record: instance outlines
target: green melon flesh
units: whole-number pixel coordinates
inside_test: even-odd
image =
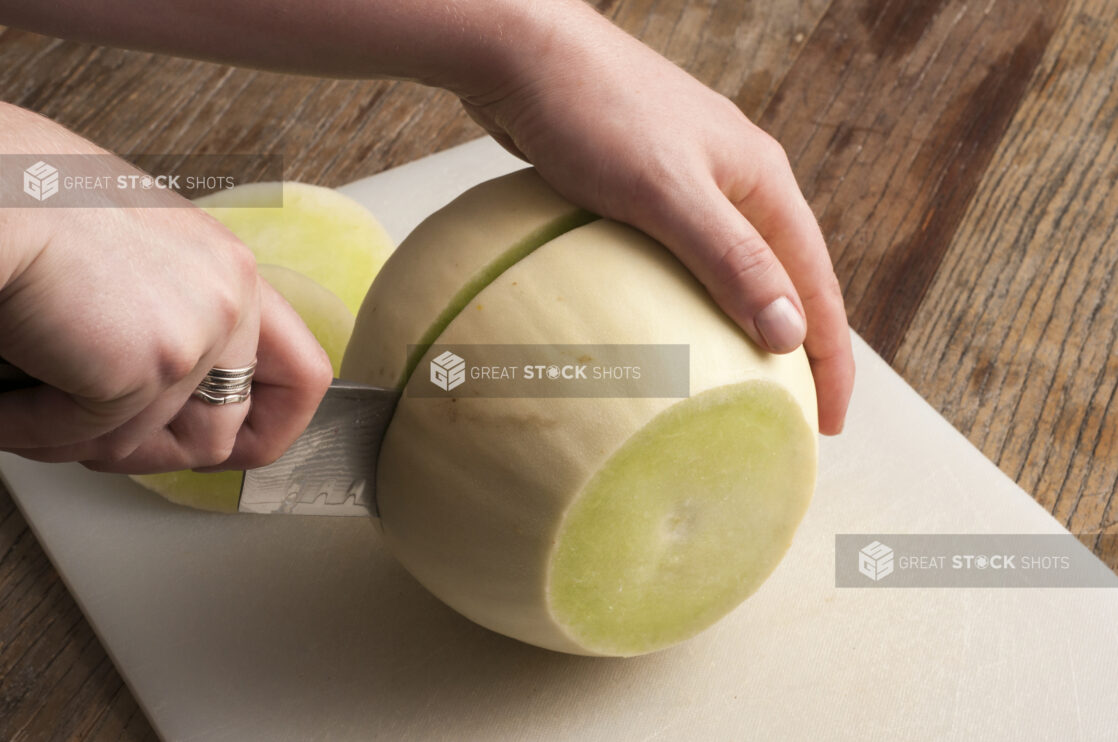
[[[334,375],[338,376],[343,356],[354,328],[354,315],[338,297],[311,279],[295,271],[281,266],[263,264],[258,266],[258,272],[296,311],[331,359]]]
[[[279,265],[296,271],[314,280],[338,296],[353,314],[357,312],[376,274],[393,250],[393,242],[378,221],[361,204],[334,190],[302,183],[284,182],[282,186],[283,207],[272,206],[276,195],[276,183],[256,183],[239,186],[199,198],[194,202],[216,218],[252,249],[259,263]]]
[[[667,409],[626,442],[595,475],[569,509],[559,530],[549,575],[549,602],[554,619],[585,649],[608,655],[637,655],[675,644],[711,625],[755,591],[777,565],[798,524],[800,514],[785,507],[811,490],[813,470],[802,463],[812,459],[811,432],[796,401],[782,388],[770,382],[756,381],[709,391]]]
[[[202,473],[189,470],[147,475],[131,475],[132,480],[173,503],[196,509],[224,513],[236,513],[238,509],[243,475],[242,471],[229,471],[213,473]]]

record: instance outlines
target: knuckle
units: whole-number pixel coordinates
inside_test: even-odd
[[[726,121],[739,132],[743,129],[749,130],[754,129],[761,130],[750,119],[738,104],[724,94],[716,93],[715,102],[716,106],[720,107],[722,115],[726,118],[720,118],[719,121]]]
[[[257,269],[255,257],[250,249],[233,237],[221,249],[222,274],[223,280],[215,286],[210,304],[213,316],[218,323],[218,328],[222,336],[228,336],[240,323],[257,289]]]
[[[238,456],[238,466],[247,469],[259,468],[273,463],[281,457],[287,450],[285,443],[274,436],[269,436],[256,439],[251,446],[246,447],[242,454]]]
[[[603,192],[612,202],[612,207],[605,216],[619,218],[623,221],[631,221],[636,214],[652,212],[657,213],[672,206],[680,197],[680,193],[696,189],[694,184],[686,181],[688,173],[700,172],[700,168],[692,167],[683,157],[671,152],[647,153],[641,160],[641,166],[631,174],[629,181],[603,188]]]
[[[236,442],[236,432],[230,434],[215,436],[208,440],[200,442],[193,454],[190,468],[217,466],[223,464],[232,456]]]
[[[811,289],[801,292],[801,299],[805,305],[811,305],[821,302],[832,305],[842,306],[844,302],[841,282],[833,269],[826,272],[821,281]]]
[[[212,317],[216,322],[217,330],[221,337],[226,338],[233,332],[240,322],[247,302],[242,288],[239,283],[235,282],[217,290],[211,302]]]
[[[784,147],[772,136],[760,128],[755,128],[755,139],[752,148],[761,166],[767,170],[777,170],[790,169],[790,162]]]
[[[763,282],[772,275],[775,267],[775,260],[768,246],[758,234],[751,234],[743,237],[723,254],[716,269],[716,276],[725,289],[736,292],[745,287],[752,287]]]
[[[306,373],[307,386],[323,394],[333,381],[334,376],[332,363],[326,351],[319,346],[307,366]]]
[[[184,344],[176,344],[174,345],[166,345],[158,349],[155,365],[156,373],[159,381],[163,388],[171,386],[191,376],[195,371],[202,357],[201,353]]]
[[[228,250],[232,278],[239,291],[239,298],[242,302],[252,295],[256,288],[257,274],[257,264],[254,253],[249,248],[239,241],[235,241]]]

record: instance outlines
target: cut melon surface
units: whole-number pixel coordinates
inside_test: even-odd
[[[238,509],[243,478],[243,471],[230,471],[210,473],[202,473],[189,470],[145,475],[129,475],[132,480],[171,502],[195,509],[221,513],[236,513]]]
[[[278,183],[255,183],[238,186],[196,199],[194,203],[216,218],[253,251],[258,263],[280,265],[307,276],[338,296],[352,313],[356,314],[375,276],[393,250],[393,241],[376,218],[358,202],[332,189],[304,183],[284,182],[282,186],[283,207],[274,206]]]
[[[266,281],[292,306],[330,358],[335,377],[339,375],[342,358],[354,328],[354,316],[342,300],[312,279],[291,269],[276,265],[260,264],[256,267],[259,274]]]
[[[497,276],[436,338],[440,345],[507,344],[529,345],[682,344],[689,346],[690,398],[479,397],[464,383],[453,398],[419,395],[419,385],[430,384],[426,374],[412,374],[386,434],[379,459],[377,494],[381,528],[388,548],[421,583],[461,614],[495,631],[550,649],[588,655],[627,655],[656,650],[691,636],[733,608],[769,574],[786,549],[811,497],[816,467],[815,391],[803,350],[779,356],[762,352],[720,311],[703,288],[665,248],[633,229],[600,219],[571,230],[539,247]],[[665,519],[684,525],[690,507],[701,526],[675,546],[681,572],[663,568],[665,542],[657,540]],[[609,603],[618,582],[635,593],[628,603]],[[420,361],[421,368],[437,355],[434,347]],[[644,510],[661,513],[654,527]],[[350,349],[365,338],[356,331]]]
[[[628,440],[595,475],[566,512],[550,562],[548,598],[552,615],[573,639],[587,649],[609,655],[639,655],[675,644],[711,625],[755,591],[776,566],[793,535],[812,489],[812,468],[803,464],[813,457],[812,434],[796,401],[781,387],[765,380],[714,389],[668,408]]]

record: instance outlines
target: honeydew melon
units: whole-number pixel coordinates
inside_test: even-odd
[[[284,208],[256,208],[251,205],[273,197],[275,190],[259,184],[241,186],[204,197],[197,201],[251,246],[259,261],[264,257],[287,261],[286,265],[258,263],[258,273],[293,307],[331,359],[335,375],[339,375],[341,362],[354,325],[354,313],[339,296],[369,285],[393,245],[375,218],[354,201],[327,189],[300,183],[284,183]],[[201,473],[187,470],[151,475],[135,475],[131,479],[173,502],[198,509],[220,512],[237,512],[243,472]],[[323,277],[338,294],[300,272],[299,268]]]
[[[335,376],[339,376],[342,359],[354,328],[354,315],[337,296],[306,276],[288,268],[274,265],[261,264],[257,266],[259,275],[272,286],[295,310],[330,358]]]
[[[419,350],[408,356],[406,345],[430,345],[442,330],[480,290],[513,264],[553,238],[596,217],[560,197],[530,168],[484,182],[469,190],[416,227],[381,271],[358,314],[354,334],[361,340],[348,346],[343,366],[366,383],[384,387],[401,387],[418,361]]]
[[[240,471],[228,471],[212,473],[202,473],[189,470],[146,475],[130,475],[134,481],[171,502],[195,509],[224,513],[236,513],[238,508],[242,481],[244,474]]]
[[[277,183],[255,183],[238,186],[196,199],[194,203],[219,220],[253,251],[259,263],[279,265],[296,271],[314,280],[337,295],[355,315],[374,277],[393,249],[393,242],[379,222],[360,203],[332,189],[296,182],[283,182],[282,188],[283,207],[274,206]]]
[[[497,632],[546,648],[575,654],[625,656],[655,651],[689,638],[724,616],[760,586],[788,548],[814,489],[817,456],[816,399],[810,368],[802,350],[779,356],[763,352],[719,310],[702,287],[664,247],[629,227],[608,220],[565,222],[531,249],[524,249],[524,234],[540,235],[541,212],[518,223],[522,193],[545,187],[530,170],[516,175],[520,188],[491,183],[440,211],[405,241],[379,274],[360,312],[343,366],[344,379],[403,386],[403,395],[386,434],[378,463],[377,500],[385,543],[407,569],[436,596],[470,619]],[[423,396],[427,374],[410,372],[432,361],[439,344],[685,344],[689,347],[690,398],[500,398],[472,395],[466,382],[454,398]],[[429,256],[452,253],[470,271],[431,271]],[[539,201],[551,216],[562,210],[553,194]],[[403,349],[418,342],[420,358],[408,362]],[[412,302],[401,301],[400,285],[412,286]]]

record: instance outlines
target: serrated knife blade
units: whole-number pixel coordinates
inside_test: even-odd
[[[377,514],[375,496],[376,464],[381,442],[400,396],[399,391],[335,379],[329,388],[307,428],[278,460],[269,465],[244,472],[238,510],[245,513],[341,516],[368,516]],[[0,393],[39,385],[40,381],[0,359]]]

